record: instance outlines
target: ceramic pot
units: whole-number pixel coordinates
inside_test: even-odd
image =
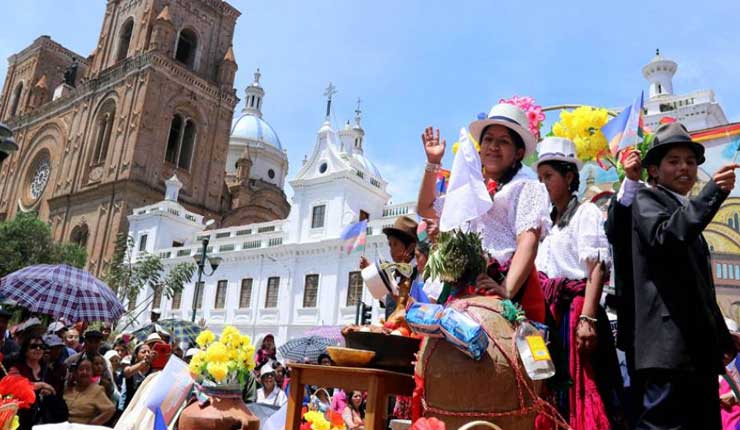
[[[197,401],[192,403],[184,409],[179,419],[178,426],[179,430],[259,430],[259,420],[248,408],[242,399],[242,387],[238,385],[230,386],[208,387],[200,387],[202,393],[209,397],[210,401],[203,406]]]

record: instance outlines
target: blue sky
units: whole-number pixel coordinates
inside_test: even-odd
[[[713,89],[731,121],[740,120],[740,36],[737,30],[740,1],[696,1],[639,1],[603,2],[584,1],[532,2],[412,0],[343,1],[339,0],[231,0],[242,13],[237,25],[234,46],[239,68],[236,86],[240,96],[259,65],[265,90],[264,117],[275,128],[290,157],[290,178],[297,172],[304,155],[310,152],[325,109],[323,90],[331,80],[339,91],[335,98],[335,127],[352,118],[357,96],[363,99],[366,154],[380,167],[396,202],[414,199],[425,159],[419,137],[425,125],[437,126],[448,139],[454,140],[458,129],[502,98],[516,94],[534,96],[540,104],[581,103],[602,106],[626,105],[647,86],[640,68],[653,57],[656,47],[680,65],[673,86],[678,93],[708,88]],[[0,56],[7,58],[44,33],[83,56],[91,53],[96,43],[105,6],[104,0],[25,0],[4,2],[4,25],[0,37]],[[0,77],[5,75],[7,63],[1,62]]]

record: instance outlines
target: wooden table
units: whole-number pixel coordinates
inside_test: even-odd
[[[311,365],[307,364],[292,364],[288,366],[291,372],[290,389],[286,425],[286,430],[299,430],[301,423],[301,413],[305,385],[313,385],[322,387],[341,388],[345,390],[361,390],[368,392],[365,418],[365,430],[384,430],[388,396],[392,394],[407,396],[411,396],[414,389],[414,383],[412,375],[405,374],[377,369]]]

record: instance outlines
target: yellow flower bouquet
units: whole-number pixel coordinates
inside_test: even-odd
[[[575,144],[578,158],[584,161],[589,161],[597,159],[600,155],[608,149],[608,142],[601,129],[609,120],[608,113],[606,109],[587,106],[581,106],[571,111],[563,110],[560,114],[560,120],[553,125],[551,133],[553,136],[566,138],[570,140]]]
[[[190,371],[199,383],[210,383],[216,385],[243,385],[246,381],[248,375],[255,367],[255,348],[249,336],[243,335],[233,326],[226,326],[218,340],[211,330],[205,330],[200,333],[196,340],[200,350],[192,359],[189,365]]]

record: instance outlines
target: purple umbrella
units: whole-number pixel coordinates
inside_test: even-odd
[[[115,322],[125,311],[115,294],[107,285],[86,271],[62,264],[58,265],[41,264],[27,267],[12,273],[0,279],[0,296],[10,299],[32,312],[45,314],[75,322],[82,321],[89,322],[100,321]]]

